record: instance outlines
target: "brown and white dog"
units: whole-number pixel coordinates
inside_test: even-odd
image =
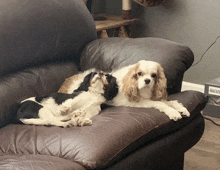
[[[119,87],[119,91],[117,96],[108,102],[108,104],[116,106],[123,106],[138,107],[153,108],[157,109],[162,112],[163,112],[171,119],[175,121],[182,118],[182,116],[190,117],[190,114],[186,108],[182,104],[177,101],[167,101],[167,80],[164,73],[163,69],[160,64],[156,62],[142,60],[137,63],[132,65],[127,66],[113,72],[112,75],[117,78],[117,83]]]
[[[184,116],[188,117],[191,115],[186,108],[182,104],[175,100],[173,101],[167,101],[167,80],[164,73],[163,69],[159,63],[152,61],[141,60],[137,63],[132,65],[127,66],[112,72],[112,76],[116,77],[119,89],[117,96],[112,99],[107,101],[107,104],[115,106],[124,106],[137,107],[154,108],[160,111],[165,113],[170,119],[176,121]],[[81,82],[83,77],[92,70],[87,71],[71,77],[67,79],[61,87],[59,92],[67,93],[71,93],[74,89],[76,85]]]

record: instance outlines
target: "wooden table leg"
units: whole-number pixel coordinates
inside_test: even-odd
[[[119,32],[118,37],[124,38],[128,38],[129,37],[127,32],[124,26],[121,26]]]
[[[108,38],[109,37],[108,34],[106,30],[102,30],[100,36],[102,38]]]

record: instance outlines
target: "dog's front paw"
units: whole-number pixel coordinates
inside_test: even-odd
[[[78,117],[77,120],[77,126],[83,127],[82,126],[92,125],[92,120],[88,118],[80,117]]]
[[[176,121],[182,118],[181,114],[177,111],[174,109],[171,110],[170,108],[170,111],[166,112],[165,114],[172,120]]]
[[[92,120],[88,118],[85,118],[84,125],[90,125],[88,126],[92,125]]]
[[[184,117],[190,117],[190,113],[188,111],[185,107],[182,107],[178,109],[178,112]]]
[[[78,118],[74,118],[74,117],[69,121],[72,127],[73,126],[77,126],[77,124]]]

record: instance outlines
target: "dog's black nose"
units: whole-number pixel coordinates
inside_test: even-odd
[[[149,84],[151,80],[149,79],[145,79],[145,83],[148,84]]]
[[[101,76],[105,73],[102,72],[100,72],[99,75]]]

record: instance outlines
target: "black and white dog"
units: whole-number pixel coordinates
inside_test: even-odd
[[[96,115],[98,115],[101,109],[101,104],[108,100],[112,99],[117,95],[118,91],[118,87],[116,82],[116,78],[109,74],[97,71],[93,71],[86,76],[83,81],[75,91],[71,94],[58,93],[54,93],[48,96],[44,97],[32,97],[25,100],[20,103],[17,108],[17,119],[25,124],[46,125],[53,125],[57,126],[66,127],[77,125],[79,126],[90,125],[92,124],[92,120],[90,118]]]

